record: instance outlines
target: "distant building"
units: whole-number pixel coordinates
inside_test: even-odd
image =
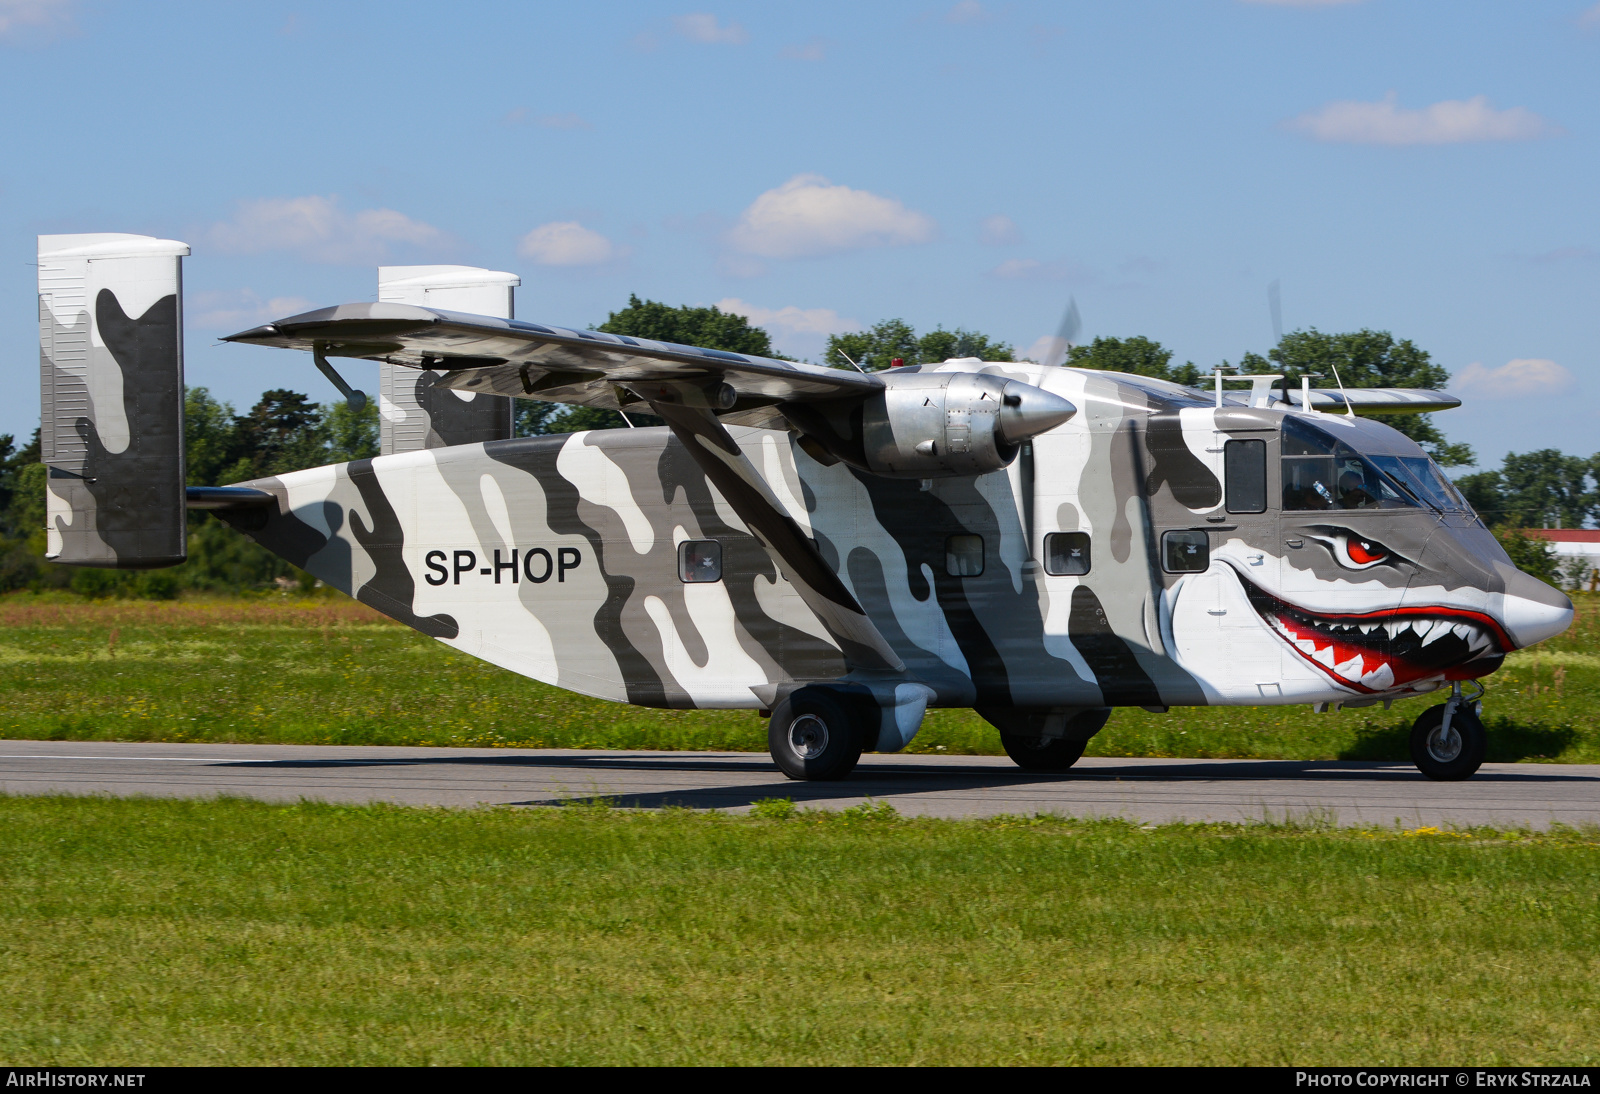
[[[1586,588],[1593,592],[1600,584],[1600,529],[1527,529],[1525,534],[1553,542],[1567,586]]]

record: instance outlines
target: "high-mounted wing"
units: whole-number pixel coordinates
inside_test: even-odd
[[[1350,408],[1365,414],[1404,414],[1436,412],[1460,407],[1462,400],[1445,392],[1429,389],[1381,388],[1348,388],[1343,390],[1320,388],[1310,390],[1310,408],[1317,411],[1344,412],[1348,398]],[[1286,404],[1283,389],[1273,384],[1279,378],[1267,375],[1224,375],[1227,384],[1248,380],[1253,383],[1249,390],[1224,389],[1221,396],[1222,406],[1292,409],[1301,408],[1302,392],[1298,387],[1290,387]],[[1107,371],[1099,374],[1113,376],[1121,384],[1140,389],[1168,404],[1203,406],[1216,404],[1215,387],[1188,387],[1166,380],[1134,374]]]
[[[1342,391],[1335,389],[1311,389],[1311,409],[1326,411],[1341,411],[1345,409],[1347,398],[1351,409],[1369,414],[1395,414],[1426,413],[1452,409],[1461,406],[1461,400],[1445,392],[1428,389],[1371,388],[1349,388]],[[1289,393],[1291,404],[1298,407],[1301,401],[1301,391],[1291,388]]]
[[[633,389],[652,383],[727,384],[731,392],[718,392],[728,403],[715,408],[737,414],[791,400],[822,400],[868,395],[884,386],[878,377],[819,366],[590,331],[577,331],[519,320],[487,317],[391,303],[352,303],[305,313],[227,337],[225,341],[305,350],[332,356],[363,358],[424,369],[446,370],[442,386],[547,401],[621,409],[648,403],[649,397]]]

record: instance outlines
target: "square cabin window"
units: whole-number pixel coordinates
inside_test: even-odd
[[[984,569],[984,543],[981,535],[961,534],[948,537],[946,541],[946,571],[951,576],[980,576]]]
[[[1266,467],[1266,445],[1264,440],[1227,440],[1224,451],[1226,490],[1226,510],[1230,513],[1259,513],[1265,511],[1267,496]]]
[[[1090,572],[1090,536],[1084,532],[1060,532],[1048,534],[1045,538],[1045,568],[1047,573],[1053,575],[1082,575]]]
[[[716,582],[722,580],[722,545],[716,540],[687,540],[679,544],[678,557],[680,580],[685,583]]]
[[[1208,533],[1203,530],[1179,530],[1164,533],[1162,539],[1162,555],[1163,569],[1170,573],[1196,573],[1206,571],[1209,567],[1209,548]]]

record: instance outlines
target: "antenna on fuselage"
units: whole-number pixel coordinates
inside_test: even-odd
[[[1340,393],[1347,407],[1347,416],[1353,418],[1356,416],[1338,373],[1337,366],[1330,361],[1330,366],[1333,370],[1334,377]]]
[[[844,358],[847,362],[859,372],[865,375],[866,371],[841,349],[839,349],[840,356]]]

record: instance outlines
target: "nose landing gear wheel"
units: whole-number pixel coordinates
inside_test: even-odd
[[[1447,727],[1443,724],[1447,703],[1425,710],[1415,721],[1410,736],[1410,752],[1414,763],[1427,778],[1439,781],[1459,781],[1471,777],[1484,762],[1487,748],[1486,731],[1480,719],[1467,703],[1458,703]]]
[[[854,707],[824,689],[803,687],[774,709],[769,726],[769,753],[788,779],[821,781],[844,779],[858,763],[864,746],[867,727]]]

